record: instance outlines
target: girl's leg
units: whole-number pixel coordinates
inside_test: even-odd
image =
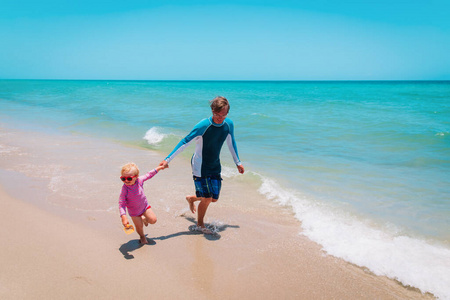
[[[145,244],[149,243],[148,242],[144,234],[143,226],[143,222],[141,217],[137,216],[138,217],[131,217],[136,229],[136,232],[139,234],[140,238],[140,243]]]
[[[145,218],[146,221],[151,224],[155,224],[157,222],[157,218],[155,214],[152,210],[153,209],[149,208],[144,213],[142,217]]]
[[[147,227],[148,226],[148,222],[144,215],[142,215],[141,218],[143,222],[143,224]]]

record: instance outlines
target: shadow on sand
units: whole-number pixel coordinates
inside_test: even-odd
[[[218,233],[224,231],[228,228],[240,228],[240,225],[217,224],[211,223],[213,224],[207,223],[204,225],[214,233],[212,234],[204,234],[195,230],[196,224],[195,218],[183,216],[183,217],[194,225],[188,226],[189,230],[171,234],[169,235],[150,238],[147,238],[148,244],[141,244],[138,239],[131,240],[125,243],[120,246],[119,250],[123,255],[125,259],[134,259],[134,256],[129,253],[144,246],[149,245],[151,246],[156,245],[156,240],[163,241],[167,239],[174,238],[181,236],[188,235],[198,235],[202,234],[206,240],[214,241],[219,240],[222,236]]]

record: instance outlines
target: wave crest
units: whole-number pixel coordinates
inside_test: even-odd
[[[148,144],[153,145],[157,145],[163,141],[163,140],[167,135],[162,133],[161,130],[161,128],[157,127],[153,127],[148,130],[143,138],[143,139],[147,140]]]
[[[357,216],[346,213],[337,207],[318,202],[295,191],[286,190],[274,180],[261,176],[262,183],[258,191],[268,199],[284,206],[291,206],[296,218],[302,222],[302,234],[321,245],[328,254],[341,258],[356,265],[370,269],[374,274],[388,277],[399,281],[406,285],[417,287],[423,292],[428,292],[447,300],[450,296],[450,279],[447,275],[450,265],[450,249],[433,244],[421,239],[402,235],[398,229],[391,224],[377,225]]]

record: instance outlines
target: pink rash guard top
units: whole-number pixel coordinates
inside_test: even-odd
[[[156,175],[159,172],[155,169],[140,177],[139,176],[134,185],[130,185],[123,184],[119,198],[119,210],[121,216],[126,214],[126,208],[130,216],[139,216],[143,214],[149,206],[147,199],[144,193],[143,186],[144,182],[149,179]]]

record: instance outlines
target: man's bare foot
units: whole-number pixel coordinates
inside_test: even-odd
[[[145,237],[141,238],[140,239],[140,244],[148,244],[147,238]]]
[[[196,212],[196,208],[194,203],[196,199],[196,197],[194,196],[187,196],[186,199],[189,204],[189,207],[192,213],[195,213]]]
[[[209,229],[205,227],[203,227],[197,226],[200,227],[201,232],[204,234],[210,235],[213,234],[213,233],[214,232]]]
[[[191,231],[201,232],[201,233],[205,234],[210,235],[214,234],[214,231],[213,231],[205,226],[206,225],[198,226],[200,225],[195,226],[195,224]]]
[[[141,216],[143,222],[146,227],[148,226],[148,222],[147,219],[143,216]]]

